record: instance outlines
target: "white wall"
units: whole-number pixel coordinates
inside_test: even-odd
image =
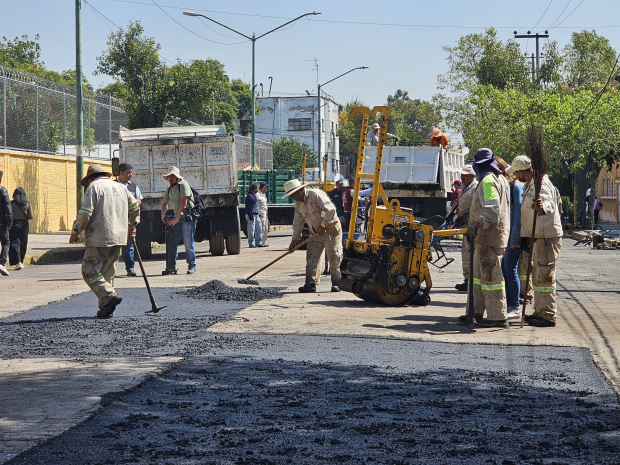
[[[256,116],[256,138],[269,141],[285,136],[291,136],[306,143],[318,154],[317,119],[317,96],[293,96],[289,97],[257,97],[257,104],[261,109],[261,113]],[[328,154],[329,160],[327,174],[328,180],[333,181],[335,176],[339,175],[339,140],[337,136],[338,114],[338,105],[332,100],[328,98],[321,98],[321,132],[320,151],[322,155]],[[289,119],[300,118],[310,119],[309,128],[304,130],[294,130],[289,127]]]

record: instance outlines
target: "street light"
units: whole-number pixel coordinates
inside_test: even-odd
[[[256,155],[255,147],[256,143],[255,126],[255,55],[255,41],[275,31],[304,17],[311,15],[318,15],[322,13],[313,12],[304,14],[285,23],[269,31],[257,36],[253,33],[251,37],[229,27],[202,14],[190,11],[184,11],[183,14],[187,16],[198,17],[202,17],[244,37],[252,42],[252,102],[251,111],[252,115],[251,132],[251,171],[253,171],[255,165]]]
[[[318,146],[319,174],[319,182],[321,175],[321,161],[322,157],[321,138],[321,87],[334,81],[347,74],[359,69],[369,69],[365,66],[360,66],[362,67],[357,67],[350,70],[322,84],[318,84],[318,90],[317,94],[318,98],[317,114],[318,132]],[[323,175],[327,176],[327,172]]]

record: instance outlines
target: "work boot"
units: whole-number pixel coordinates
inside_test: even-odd
[[[459,291],[468,291],[468,281],[469,280],[465,279],[464,283],[455,285],[455,289]]]
[[[0,264],[0,274],[4,276],[8,276],[10,275],[8,271],[5,266]]]
[[[137,275],[134,269],[129,269],[131,270],[127,270],[127,276],[132,277],[136,277]]]
[[[468,316],[466,315],[463,315],[459,316],[459,323],[466,324]],[[476,324],[479,324],[483,319],[483,317],[481,316],[475,315],[474,317]]]
[[[306,283],[303,287],[301,287],[298,289],[300,293],[311,293],[316,292],[316,287],[315,283],[311,282],[310,283]]]
[[[118,305],[122,302],[122,297],[118,295],[114,295],[109,302],[105,305],[103,309],[99,310],[97,313],[97,317],[102,318],[110,318]]]
[[[521,317],[521,311],[520,307],[511,307],[513,306],[507,308],[507,320],[520,319]]]
[[[177,269],[164,269],[166,270],[162,271],[162,275],[176,275],[178,271]]]
[[[332,282],[331,292],[341,292],[341,291],[338,286],[337,284],[333,284]]]
[[[496,320],[482,319],[479,323],[477,319],[477,324],[478,324],[482,327],[486,327],[490,328],[494,327],[503,328],[508,328],[509,326],[508,321],[504,319],[505,320]]]
[[[541,317],[529,316],[531,317],[526,317],[526,322],[527,320],[528,325],[532,326],[541,327],[555,327],[556,323],[545,319]]]

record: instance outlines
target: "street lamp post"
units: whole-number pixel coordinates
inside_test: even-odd
[[[343,76],[352,72],[359,69],[369,69],[365,65],[360,67],[354,68],[326,82],[322,84],[318,84],[318,88],[317,95],[318,99],[317,108],[318,138],[318,146],[319,174],[319,183],[321,176],[321,160],[322,156],[321,137],[321,107],[322,109],[321,100],[321,87],[338,79]],[[326,178],[327,172],[323,174]]]
[[[252,42],[252,98],[251,111],[252,115],[251,124],[251,172],[254,170],[256,155],[255,113],[256,98],[255,89],[255,41],[275,31],[304,17],[312,15],[318,15],[322,13],[313,12],[304,14],[285,23],[273,29],[258,36],[253,33],[251,37],[233,29],[204,15],[190,11],[184,11],[183,14],[187,16],[202,17],[244,37]]]

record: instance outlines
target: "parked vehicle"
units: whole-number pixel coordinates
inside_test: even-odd
[[[164,194],[169,184],[162,176],[170,166],[177,166],[183,176],[200,195],[205,205],[202,216],[198,219],[195,237],[196,242],[210,240],[210,250],[213,255],[223,255],[225,250],[230,255],[239,254],[241,246],[239,211],[239,194],[236,164],[235,139],[233,134],[228,134],[223,126],[202,126],[172,127],[129,130],[121,128],[119,138],[119,161],[133,164],[133,179],[140,188],[144,198],[141,205],[141,222],[137,231],[137,244],[142,258],[151,257],[151,242],[165,243],[165,232],[161,217],[161,206]]]
[[[464,165],[464,159],[469,151],[467,148],[455,150],[446,150],[441,147],[419,146],[384,146],[380,179],[386,195],[390,199],[398,199],[402,207],[411,208],[416,218],[428,218],[434,215],[446,216],[448,212],[448,203],[451,199],[451,187],[454,180],[460,178],[460,171]],[[375,146],[366,146],[365,155],[363,173],[374,173],[377,150]]]

